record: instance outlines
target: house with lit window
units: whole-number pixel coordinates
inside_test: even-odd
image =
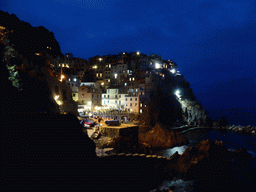
[[[79,87],[78,98],[78,103],[79,105],[83,105],[85,110],[93,111],[97,106],[101,106],[101,94],[95,87],[82,85],[82,86]]]
[[[110,109],[124,110],[124,108],[125,96],[129,94],[126,93],[126,88],[119,86],[112,85],[107,88],[106,93],[103,93],[102,96],[102,106],[106,106],[109,110]]]
[[[124,106],[124,110],[129,112],[138,113],[139,113],[139,96],[133,95],[130,96],[128,95],[125,96]]]

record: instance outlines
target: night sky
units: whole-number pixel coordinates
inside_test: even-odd
[[[221,115],[225,116],[231,125],[256,125],[256,5],[255,0],[159,0],[43,0],[24,0],[20,1],[10,0],[1,0],[0,9],[10,14],[14,14],[22,21],[29,22],[33,27],[43,26],[53,33],[60,46],[62,54],[73,53],[74,56],[86,59],[98,55],[118,54],[122,52],[132,52],[139,51],[148,55],[155,53],[161,55],[163,59],[169,59],[178,64],[178,68],[190,84],[197,98],[207,110],[209,117],[219,120]]]

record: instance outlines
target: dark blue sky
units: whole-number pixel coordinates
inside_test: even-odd
[[[256,22],[256,4],[254,0],[144,0],[32,0],[17,1],[13,0],[1,1],[0,9],[9,13],[13,13],[21,20],[29,23],[33,26],[43,26],[53,33],[60,45],[62,53],[73,53],[74,56],[87,59],[96,55],[117,54],[124,51],[129,52],[139,51],[147,55],[155,53],[161,55],[163,59],[169,59],[177,63],[180,71],[190,83],[197,98],[207,110],[210,117],[218,120],[223,114],[231,124],[256,125]]]

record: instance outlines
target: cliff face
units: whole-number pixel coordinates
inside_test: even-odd
[[[59,81],[53,74],[49,65],[49,58],[62,55],[60,51],[60,47],[53,34],[43,27],[33,27],[29,24],[21,21],[14,15],[9,15],[8,13],[0,11],[1,23],[0,22],[1,30],[1,59],[3,71],[7,71],[7,67],[9,72],[4,73],[4,80],[8,82],[4,88],[5,98],[8,102],[4,103],[4,111],[24,111],[54,113],[70,113],[77,114],[77,108],[76,103],[72,100],[71,89],[66,84]],[[17,89],[13,89],[9,82],[8,77],[12,82],[13,86],[17,87]],[[58,106],[54,98],[57,95],[59,104]]]
[[[180,126],[185,124],[192,125],[204,125],[207,117],[206,113],[204,109],[200,103],[196,98],[189,84],[182,75],[175,75],[169,72],[171,71],[163,68],[161,72],[165,77],[154,74],[152,79],[154,88],[151,92],[149,106],[143,115],[145,124],[149,124],[153,126],[158,122],[166,126],[172,127],[175,126]],[[145,119],[146,115],[149,121]]]
[[[19,20],[16,15],[7,13],[7,12],[0,11],[0,19],[1,17],[0,25],[5,27],[10,31],[14,31],[9,35],[9,39],[13,45],[16,50],[25,57],[29,59],[30,60],[36,59],[35,54],[36,53],[41,53],[46,52],[53,56],[58,56],[58,55],[62,56],[62,52],[61,54],[59,43],[56,40],[53,33],[48,31],[47,29],[41,26],[39,27],[32,27],[29,23],[25,22]]]

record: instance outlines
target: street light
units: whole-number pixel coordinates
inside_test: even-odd
[[[62,81],[65,77],[64,75],[61,75],[61,83]]]
[[[174,68],[169,71],[174,74],[176,71]]]
[[[176,90],[175,95],[180,99],[181,98],[180,91],[181,90]]]
[[[158,69],[162,66],[158,63],[155,63],[155,68]]]

